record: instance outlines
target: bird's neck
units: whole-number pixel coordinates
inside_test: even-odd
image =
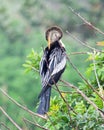
[[[51,50],[52,50],[57,47],[60,47],[60,45],[59,41],[55,41],[55,42],[51,44],[50,49]]]
[[[55,42],[51,44],[50,48],[50,50],[47,46],[45,50],[49,53],[55,48],[60,48],[65,49],[65,47],[61,40],[57,41],[55,41]]]
[[[65,48],[65,46],[61,40],[59,40],[60,45],[64,48]]]
[[[55,41],[55,42],[51,44],[50,49],[52,49],[56,47],[61,47],[65,48],[65,47],[61,40],[57,41]]]

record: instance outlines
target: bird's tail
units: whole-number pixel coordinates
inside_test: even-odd
[[[43,115],[47,112],[48,112],[50,105],[50,100],[51,92],[51,88],[50,85],[46,91],[43,92],[45,93],[41,93],[43,94],[39,96],[40,98],[40,103],[38,108],[37,113]]]

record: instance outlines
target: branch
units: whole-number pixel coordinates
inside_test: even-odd
[[[101,95],[104,99],[103,89],[101,85],[100,84],[97,73],[96,69],[95,58],[95,51],[93,54],[93,59],[94,71],[96,79],[99,89]]]
[[[69,5],[69,8],[71,11],[73,13],[77,16],[83,21],[85,22],[83,23],[85,23],[90,27],[98,32],[103,35],[104,35],[104,32],[102,31],[98,28],[93,25],[89,22],[83,17],[78,13],[71,7]]]
[[[72,94],[74,93],[70,91],[66,91],[60,90],[61,93],[68,93]],[[54,86],[53,88],[54,90],[58,92],[58,91]],[[58,87],[59,87],[59,86],[58,85]]]
[[[51,79],[53,80],[55,87],[56,85],[56,88],[64,102],[66,103],[68,109],[69,111],[69,109],[73,111],[73,113],[77,114],[73,109],[68,103],[66,99],[64,98],[59,89],[56,83],[53,78]],[[68,111],[68,113],[70,117],[71,120],[71,118],[70,113]]]
[[[1,121],[0,125],[4,127],[8,130],[10,130],[10,128],[9,128],[2,122]]]
[[[33,112],[26,107],[20,104],[8,95],[5,91],[0,88],[0,91],[7,97],[14,103],[19,107],[26,111],[32,115],[37,116],[40,118],[44,119],[44,120],[48,119],[46,117]]]
[[[68,55],[78,55],[83,54],[87,54],[89,52],[72,52]]]
[[[87,80],[80,72],[77,68],[71,61],[69,57],[67,55],[67,58],[70,63],[74,69],[79,75],[87,84],[99,97],[104,101],[104,98],[101,96],[100,95],[89,82],[88,80],[87,82]]]
[[[18,130],[22,130],[22,128],[20,128],[20,126],[16,124],[16,122],[6,113],[2,107],[0,107],[0,109],[2,112],[12,123]]]
[[[47,116],[52,125],[54,129],[54,130],[58,130],[54,124],[54,121],[53,123],[50,117],[49,116],[47,112],[46,114]]]
[[[86,95],[80,90],[78,89],[79,88],[66,81],[60,80],[69,87],[74,88],[85,100],[89,102],[89,104],[93,106],[100,114],[104,119],[104,112],[103,112],[100,110],[99,109]]]
[[[88,48],[93,51],[96,50],[98,52],[102,52],[102,51],[94,48],[88,45],[88,43],[83,41],[83,42],[75,36],[73,35],[68,31],[66,31],[67,34],[77,41],[82,45]]]
[[[23,121],[26,122],[30,123],[38,127],[39,128],[44,129],[42,130],[47,130],[49,129],[42,127],[44,126],[41,126],[37,123],[35,123],[25,118],[23,118]]]
[[[94,71],[96,79],[99,89],[101,88],[101,86],[97,75],[95,62],[95,54],[93,52],[93,59]]]
[[[39,73],[39,70],[32,66],[31,65],[32,70]]]

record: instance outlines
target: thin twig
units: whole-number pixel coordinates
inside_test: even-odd
[[[73,109],[68,103],[61,93],[57,85],[53,79],[53,81],[54,83],[57,89],[57,90],[59,93],[61,97],[66,104],[68,108],[69,109],[73,111],[73,113],[77,114]],[[68,114],[70,115],[70,113]],[[72,117],[70,117],[70,118],[71,118]]]
[[[33,125],[38,127],[39,128],[44,129],[42,130],[47,130],[49,129],[42,127],[44,126],[41,126],[37,123],[35,123],[25,118],[23,118],[23,121],[26,122],[33,124]]]
[[[48,114],[47,112],[46,114],[47,116],[52,125],[55,130],[58,130],[52,121],[49,115]]]
[[[32,115],[39,117],[46,120],[46,117],[43,116],[33,112],[26,107],[20,104],[8,95],[5,91],[0,88],[0,91],[7,97],[14,103],[19,107],[26,111]]]
[[[89,52],[72,52],[69,54],[67,55],[78,55],[83,54],[87,54]]]
[[[54,129],[57,130],[58,130],[52,121],[49,115],[47,114],[49,113],[46,113],[47,117],[51,123]]]
[[[96,69],[95,58],[95,51],[93,54],[93,59],[94,71],[96,79],[99,89],[101,95],[104,99],[103,90],[102,92],[103,89],[101,85],[100,84],[97,73]]]
[[[68,91],[64,91],[60,90],[61,93],[68,93],[72,94],[72,92]],[[59,91],[54,87],[52,88],[57,91]],[[59,87],[59,86],[58,85],[58,87]]]
[[[68,31],[66,31],[67,34],[77,41],[82,45],[92,50],[92,51],[96,50],[98,52],[102,52],[102,51],[94,48],[88,45],[88,43],[84,41],[83,42],[75,36],[73,35]]]
[[[1,121],[0,125],[4,127],[8,130],[10,130],[10,128],[9,128],[2,122]]]
[[[34,67],[33,66],[31,67],[32,69],[33,70],[39,73],[39,70],[38,70]]]
[[[29,122],[28,124],[27,122],[23,120],[25,125],[25,129],[28,130],[30,130]]]
[[[89,82],[88,80],[87,82],[87,80],[80,72],[77,68],[72,62],[70,58],[67,56],[67,58],[70,63],[74,69],[79,75],[87,84],[99,97],[104,101],[104,99],[94,88]]]
[[[100,110],[99,109],[86,95],[80,90],[78,89],[79,88],[70,83],[66,81],[62,80],[61,81],[69,87],[74,88],[85,100],[89,102],[89,104],[93,106],[100,114],[104,119],[104,112],[103,112]]]
[[[85,23],[90,27],[100,33],[104,35],[104,32],[102,31],[98,28],[93,25],[89,22],[83,17],[78,13],[71,7],[69,5],[69,8],[71,11],[73,13],[77,16],[83,21],[85,22],[83,23]]]
[[[96,79],[99,89],[101,88],[101,86],[97,75],[95,62],[95,51],[93,54],[93,59],[94,71]]]
[[[22,130],[22,128],[9,116],[1,106],[0,105],[0,109],[2,112],[12,123],[18,130]]]

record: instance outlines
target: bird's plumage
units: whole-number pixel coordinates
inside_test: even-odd
[[[58,81],[65,69],[66,63],[66,56],[65,49],[60,41],[61,40],[56,40],[58,41],[53,42],[50,47],[50,49],[47,47],[45,48],[44,53],[42,59],[40,63],[40,73],[42,86],[42,90],[40,94],[39,93],[40,103],[38,110],[39,115],[40,114],[44,114],[48,111],[50,104],[51,87],[54,84],[58,82]]]

